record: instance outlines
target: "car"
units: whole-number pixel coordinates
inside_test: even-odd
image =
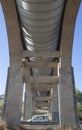
[[[36,115],[34,116],[30,119],[27,120],[28,123],[33,122],[48,122],[49,120],[48,121],[48,116],[46,115]]]
[[[3,100],[4,99],[4,95],[0,95],[0,100]]]

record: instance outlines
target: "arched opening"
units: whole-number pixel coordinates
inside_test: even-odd
[[[5,23],[4,16],[1,4],[0,5],[0,59],[1,63],[0,68],[0,76],[1,74],[0,79],[0,95],[4,94],[5,92],[6,82],[7,76],[7,72],[9,64],[9,52],[8,43],[7,32]]]

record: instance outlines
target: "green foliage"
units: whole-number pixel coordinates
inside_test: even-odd
[[[78,90],[76,90],[77,102],[78,102],[82,103],[82,92],[81,92]]]
[[[78,90],[76,90],[77,105],[78,111],[79,119],[82,120],[82,92],[81,92]]]
[[[3,108],[4,100],[2,99],[0,99],[0,116],[2,116]]]

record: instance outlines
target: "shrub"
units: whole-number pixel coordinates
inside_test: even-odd
[[[0,130],[8,130],[7,127],[7,126],[6,122],[2,121],[0,121]]]

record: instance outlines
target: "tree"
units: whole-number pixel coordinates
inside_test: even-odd
[[[79,119],[82,120],[82,92],[77,89],[76,92],[77,104],[78,111]]]
[[[77,88],[76,92],[77,102],[82,103],[82,92],[80,92]]]

